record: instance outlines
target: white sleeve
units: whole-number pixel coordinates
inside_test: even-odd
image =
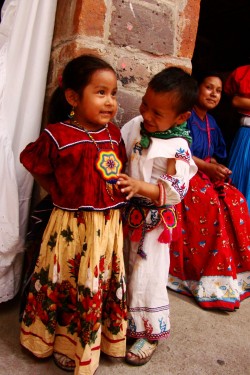
[[[191,152],[186,141],[182,139],[178,141],[178,148],[175,141],[168,142],[168,147],[165,147],[166,158],[167,160],[173,158],[175,159],[175,168],[176,172],[173,176],[163,172],[159,177],[158,180],[158,184],[163,184],[165,192],[164,193],[164,204],[173,205],[177,204],[183,199],[187,192],[189,187],[189,182],[192,177],[196,174],[198,169],[192,157]]]
[[[176,171],[175,175],[164,174],[159,177],[158,182],[163,184],[165,191],[165,200],[164,204],[171,205],[179,204],[186,194],[188,190],[190,177],[193,174],[190,174],[190,164],[182,160],[176,159]]]

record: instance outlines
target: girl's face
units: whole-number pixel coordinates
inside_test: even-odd
[[[142,99],[142,102],[139,109],[142,116],[144,120],[144,127],[148,132],[165,131],[171,128],[184,122],[189,116],[188,112],[184,114],[178,115],[175,108],[176,99],[176,95],[172,92],[160,93],[154,91],[149,87],[148,87],[145,94]]]
[[[201,108],[206,110],[210,110],[214,108],[218,105],[221,98],[222,88],[222,82],[220,78],[211,76],[212,77],[206,77],[203,82],[199,85],[199,90],[198,95],[197,106]]]
[[[97,70],[92,76],[90,82],[84,89],[81,97],[77,96],[77,102],[75,106],[75,115],[74,120],[82,125],[87,129],[92,130],[97,130],[102,127],[114,117],[117,111],[117,101],[116,97],[117,89],[117,81],[115,73],[110,70]]]

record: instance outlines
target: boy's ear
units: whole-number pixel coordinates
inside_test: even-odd
[[[177,121],[177,125],[179,125],[187,121],[188,119],[191,115],[191,111],[186,111],[188,112],[185,112],[179,115]]]
[[[66,89],[64,95],[65,93],[65,97],[67,101],[72,107],[76,107],[78,102],[79,97],[78,93],[77,93],[72,89],[68,88],[70,89]]]

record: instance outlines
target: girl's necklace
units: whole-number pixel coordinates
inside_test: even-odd
[[[100,150],[100,149],[97,143],[93,137],[86,128],[85,128],[79,123],[74,120],[74,121],[70,122],[74,125],[78,127],[84,131],[92,141],[95,145],[97,148],[99,152]],[[112,150],[114,150],[113,142],[108,128],[108,123],[107,125],[106,123],[105,128],[108,134]]]
[[[116,154],[114,150],[114,147],[111,135],[109,131],[108,124],[105,125],[105,128],[108,135],[111,147],[111,150],[101,150],[97,142],[87,129],[86,129],[79,123],[74,120],[70,123],[76,126],[83,130],[94,144],[97,148],[98,152],[97,158],[95,164],[97,170],[100,174],[102,178],[106,181],[106,190],[112,200],[114,200],[113,195],[113,187],[116,183],[118,179],[117,175],[121,172],[122,168],[122,162]]]

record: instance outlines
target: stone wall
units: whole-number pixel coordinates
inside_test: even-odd
[[[191,72],[191,60],[194,49],[200,9],[200,0],[91,0],[58,0],[56,19],[51,56],[46,99],[47,102],[57,83],[58,77],[66,63],[75,56],[84,53],[94,53],[107,60],[114,67],[118,74],[118,92],[119,110],[116,119],[117,124],[121,125],[134,116],[138,114],[140,99],[150,78],[164,67],[173,65],[181,67]]]

